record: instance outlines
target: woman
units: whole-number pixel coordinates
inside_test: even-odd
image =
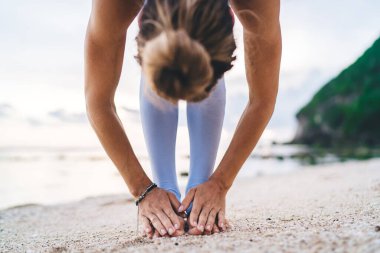
[[[146,2],[139,17],[140,31],[137,37],[138,47],[137,61],[142,65],[143,73],[140,86],[140,108],[142,124],[153,171],[153,180],[159,187],[172,192],[180,202],[181,196],[177,183],[175,163],[175,148],[178,119],[178,100],[187,100],[187,115],[190,138],[190,173],[185,195],[194,187],[207,181],[213,170],[222,129],[225,108],[226,90],[222,74],[232,67],[233,55],[236,46],[233,34],[233,15],[227,1],[218,1],[213,3],[205,1],[169,0],[159,1],[151,0]],[[193,229],[191,223],[189,234],[197,234],[204,231]],[[213,231],[218,231],[217,225],[208,224],[215,227]],[[190,212],[191,206],[187,211],[187,217]]]
[[[224,115],[225,97],[225,86],[222,74],[231,68],[235,46],[232,33],[233,20],[227,1],[193,0],[148,0],[142,11],[140,32],[137,38],[138,50],[137,59],[143,70],[140,87],[140,110],[145,138],[151,159],[154,181],[159,187],[154,187],[137,160],[116,112],[113,98],[120,76],[127,28],[141,9],[141,5],[131,0],[94,0],[86,38],[86,81],[85,92],[88,117],[103,146],[123,177],[132,195],[139,199],[140,216],[148,236],[176,236],[184,234],[185,221],[189,227],[189,234],[209,234],[225,230],[226,226],[225,211],[225,197],[239,170],[252,151],[272,115],[277,94],[281,49],[281,36],[279,20],[279,0],[232,0],[231,6],[244,27],[244,43],[247,81],[249,88],[249,101],[239,122],[229,147],[216,169],[212,174]],[[187,100],[187,112],[190,140],[190,177],[182,203],[175,177],[174,152],[178,112],[177,103],[180,99]],[[183,219],[185,209],[188,216],[187,220]]]

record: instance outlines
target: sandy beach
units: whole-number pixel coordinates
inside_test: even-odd
[[[251,179],[238,179],[228,194],[227,206],[227,215],[232,225],[229,231],[209,236],[191,236],[187,235],[177,238],[160,238],[151,240],[136,234],[136,207],[131,199],[126,195],[117,195],[88,198],[81,201],[51,206],[27,205],[0,210],[0,252],[63,252],[70,251],[101,252],[221,252],[380,252],[380,159],[364,162],[351,162],[313,167],[282,175],[264,176]]]

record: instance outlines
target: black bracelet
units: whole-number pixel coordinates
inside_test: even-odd
[[[152,184],[148,186],[146,190],[139,196],[135,203],[136,203],[136,206],[138,206],[138,205],[145,197],[148,193],[156,187],[158,186],[154,183],[152,183]]]

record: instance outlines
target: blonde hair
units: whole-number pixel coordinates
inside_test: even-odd
[[[194,102],[202,100],[207,97],[219,78],[228,70],[232,68],[232,62],[237,58],[232,54],[237,47],[232,33],[233,22],[229,7],[226,0],[211,1],[207,0],[148,0],[143,9],[140,32],[136,38],[138,46],[137,60],[141,66],[147,82],[158,95],[173,103],[181,99]]]

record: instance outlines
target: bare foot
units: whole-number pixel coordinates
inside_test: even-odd
[[[179,216],[178,216],[180,223],[180,228],[175,231],[174,234],[170,235],[167,232],[165,235],[161,235],[158,231],[154,229],[152,225],[151,226],[151,230],[149,233],[145,231],[144,230],[144,235],[150,239],[154,238],[165,237],[177,237],[185,234],[185,221],[183,217]]]
[[[225,219],[225,223],[226,223],[224,231],[221,227],[220,229],[216,223],[214,223],[212,228],[206,226],[206,227],[203,232],[196,227],[197,226],[192,226],[189,221],[185,221],[187,222],[188,229],[189,228],[187,232],[191,235],[210,235],[216,233],[224,232],[225,231],[230,227],[227,219]]]
[[[171,237],[175,237],[180,236],[185,234],[185,221],[183,217],[179,216],[178,217],[180,222],[179,226],[180,224],[180,228],[176,230],[174,234],[171,235]]]
[[[203,235],[203,232],[199,230],[196,226],[191,225],[190,221],[188,220],[186,221],[188,228],[188,234],[193,235]]]

